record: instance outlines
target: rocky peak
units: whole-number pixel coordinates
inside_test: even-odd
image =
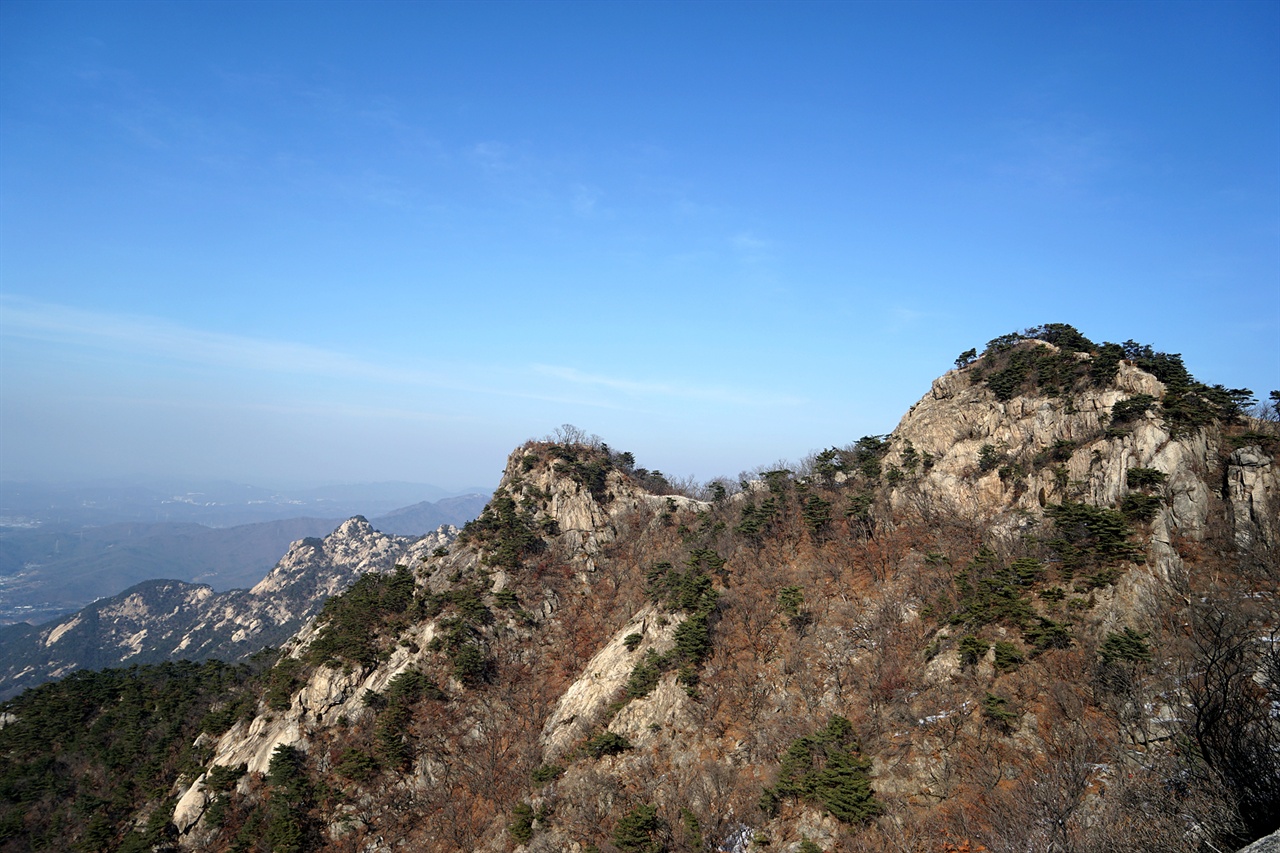
[[[620,519],[639,510],[654,512],[706,507],[705,503],[681,495],[655,494],[641,481],[654,480],[664,484],[661,474],[633,468],[629,454],[618,454],[598,442],[560,442],[536,441],[527,443],[509,455],[494,501],[479,520],[480,526],[497,511],[495,504],[508,499],[538,532],[555,538],[555,545],[580,559],[589,571],[593,570],[600,547],[616,538]]]
[[[325,594],[331,594],[345,580],[368,570],[386,570],[398,554],[415,540],[410,537],[391,536],[375,530],[364,517],[356,516],[341,524],[334,532],[323,538],[307,538],[295,542],[274,569],[249,591],[252,595],[263,597],[276,595],[301,582],[309,585]]]
[[[1250,444],[1236,449],[1230,454],[1224,475],[1225,493],[1230,510],[1232,527],[1237,544],[1244,549],[1261,546],[1275,550],[1280,538],[1280,489],[1277,482],[1274,453],[1268,454],[1261,444]]]
[[[888,461],[895,483],[890,499],[898,511],[924,499],[996,527],[1018,528],[1026,516],[1040,517],[1046,506],[1071,502],[1107,507],[1119,506],[1130,496],[1154,492],[1159,501],[1151,516],[1150,559],[1162,580],[1176,583],[1185,576],[1180,556],[1171,543],[1174,536],[1202,539],[1220,498],[1240,537],[1274,541],[1273,517],[1279,473],[1259,448],[1241,448],[1224,459],[1222,427],[1218,422],[1183,430],[1161,408],[1170,393],[1165,383],[1130,360],[1120,360],[1110,377],[1101,382],[1090,376],[1098,355],[1064,350],[1041,340],[1025,340],[1013,345],[1053,364],[1072,359],[1080,366],[1067,382],[1048,391],[1026,382],[1011,393],[999,394],[991,380],[997,373],[991,352],[934,380],[930,392],[912,406],[891,435]],[[1212,471],[1225,471],[1227,489],[1214,490]]]
[[[370,528],[363,519],[353,518],[324,540],[300,540],[262,586],[284,583],[297,563],[344,559],[358,564],[395,562],[414,567],[417,595],[425,601],[451,602],[480,590],[472,606],[480,606],[515,588],[511,574],[533,555],[549,551],[577,569],[585,591],[607,544],[619,536],[624,518],[648,518],[654,525],[662,515],[709,505],[683,496],[652,494],[640,481],[662,479],[626,464],[626,458],[594,443],[529,442],[509,455],[501,482],[481,516],[464,529],[447,556],[438,550],[448,540],[427,538],[407,546]],[[311,619],[285,648],[286,659],[303,666],[307,673],[275,707],[263,708],[253,720],[238,723],[220,737],[213,748],[212,765],[246,765],[251,772],[265,772],[277,747],[296,745],[305,748],[315,734],[342,721],[368,718],[367,695],[383,693],[402,674],[429,670],[432,658],[457,622],[450,610],[442,620],[430,619],[402,626],[389,652],[375,665],[315,666],[310,649],[326,629],[322,619]],[[626,638],[635,632],[645,638],[643,649],[670,647],[679,619],[658,618],[650,607],[633,617],[589,664],[546,722],[544,745],[549,758],[557,756],[583,735],[630,673],[635,648]],[[188,846],[199,844],[198,823],[214,796],[201,777],[184,793],[173,817]],[[542,588],[543,602],[524,615],[527,623],[549,620],[557,609],[555,593]],[[501,626],[502,633],[527,633],[530,628],[513,619]],[[476,625],[473,643],[480,649],[493,629]],[[463,684],[454,682],[450,691],[465,692]]]

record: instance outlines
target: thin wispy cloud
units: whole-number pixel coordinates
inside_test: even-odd
[[[396,406],[370,405],[323,399],[312,399],[297,402],[261,401],[224,398],[210,399],[199,397],[169,397],[126,395],[86,395],[81,397],[82,401],[102,405],[126,405],[140,410],[153,411],[165,409],[206,412],[218,417],[224,416],[230,411],[283,416],[289,418],[322,418],[425,423],[467,422],[477,419],[472,415]]]
[[[997,173],[1054,189],[1079,188],[1096,179],[1110,168],[1114,154],[1111,134],[1087,121],[1079,118],[1023,119],[1006,122],[1002,129],[1004,152],[993,168]]]
[[[652,396],[693,400],[701,402],[761,407],[792,406],[800,405],[805,402],[803,398],[785,395],[766,394],[720,387],[703,387],[663,382],[641,381],[584,372],[571,367],[540,364],[534,364],[533,369],[536,373],[576,385],[602,388],[635,396]]]
[[[510,147],[503,143],[496,141],[483,141],[471,146],[470,155],[473,161],[480,166],[482,170],[492,173],[499,173],[512,171],[515,167]]]
[[[343,352],[294,342],[270,340],[196,329],[159,318],[91,311],[0,295],[0,338],[41,342],[67,348],[81,348],[111,354],[150,358],[160,362],[187,364],[240,374],[272,374],[340,379],[392,388],[427,388],[577,406],[634,410],[648,400],[676,399],[737,406],[795,406],[804,402],[802,398],[719,387],[703,387],[660,381],[644,381],[585,372],[574,367],[545,365],[404,365],[379,363]],[[595,393],[602,390],[627,397],[621,400]]]
[[[427,163],[427,168],[438,167],[449,159],[443,145],[425,129],[405,120],[395,100],[386,96],[354,96],[342,87],[313,85],[282,74],[211,69],[208,80],[225,96],[251,103],[262,112],[297,111],[299,127],[315,127],[315,131],[265,150],[256,129],[235,121],[192,110],[185,103],[139,82],[131,71],[97,66],[79,76],[97,98],[96,112],[114,128],[142,148],[186,159],[233,179],[250,180],[257,186],[285,183],[302,195],[330,195],[344,201],[383,207],[404,208],[416,201],[417,189],[409,175]],[[360,149],[355,157],[332,158],[310,140],[339,127],[346,133],[371,135],[377,143]],[[415,169],[385,168],[394,153],[413,150]],[[501,156],[497,148],[484,149],[490,170]],[[254,165],[268,162],[270,169]]]
[[[197,156],[194,152],[207,153],[221,146],[224,128],[210,128],[210,120],[207,116],[167,101],[132,70],[93,63],[76,74],[93,104],[91,114],[103,119],[126,139],[150,152],[175,152]]]
[[[597,204],[604,194],[597,188],[581,184],[577,184],[572,188],[571,205],[576,215],[585,218],[593,218],[601,214]]]
[[[773,241],[761,237],[751,231],[743,231],[736,234],[731,238],[730,243],[742,262],[752,265],[763,263],[771,258],[774,247]]]
[[[264,372],[305,374],[368,379],[382,382],[431,381],[432,376],[421,371],[409,372],[386,367],[329,350],[298,343],[274,341],[195,329],[152,317],[95,312],[2,295],[0,299],[0,332],[4,337],[30,339],[67,346],[88,347],[202,365]]]
[[[398,208],[406,207],[413,199],[415,194],[409,186],[395,177],[372,170],[365,170],[360,173],[333,179],[335,192],[357,201],[374,205]]]
[[[917,323],[926,316],[924,312],[902,306],[893,306],[889,312],[892,323],[897,327],[912,325]]]
[[[552,6],[500,22],[477,4],[403,4],[357,22],[374,37],[352,40],[350,14],[259,3],[252,28],[241,26],[233,4],[167,7],[85,3],[71,16],[57,4],[26,4],[0,31],[7,59],[2,293],[29,300],[0,302],[2,448],[12,456],[114,466],[97,434],[120,437],[147,466],[150,412],[163,411],[177,441],[224,406],[281,404],[290,436],[381,435],[376,424],[305,408],[347,405],[362,411],[476,418],[477,429],[420,429],[451,460],[451,440],[539,432],[565,420],[651,447],[741,449],[740,468],[852,430],[882,432],[979,329],[1070,319],[1089,335],[1123,335],[1202,352],[1196,369],[1215,381],[1274,388],[1275,315],[1277,102],[1264,84],[1275,60],[1250,34],[1275,30],[1275,3],[1213,15],[1197,4],[1138,8],[1100,20],[1037,4],[971,5],[946,20],[951,45],[981,45],[991,62],[964,64],[922,34],[910,8],[889,4],[874,16],[883,51],[850,51],[842,36],[867,23],[858,3],[807,16],[775,3],[745,18],[714,4],[691,4],[667,23],[655,7],[605,3],[589,20]],[[676,40],[650,74],[633,73],[648,34],[668,24],[732,37]],[[761,98],[757,57],[775,53],[780,39],[812,48],[771,70],[770,85],[806,99]],[[85,394],[211,402],[185,419],[158,401],[92,406]],[[423,445],[397,436],[378,449],[425,467]],[[240,412],[227,434],[251,439],[252,413]],[[313,44],[348,45],[339,58],[318,62]],[[1114,316],[1139,318],[1141,329],[1105,331]],[[905,57],[899,73],[877,77],[888,54]],[[879,357],[909,339],[911,357]],[[309,38],[271,41],[304,25]],[[173,44],[191,61],[174,69]]]
[[[733,245],[739,250],[745,252],[759,252],[767,249],[771,245],[769,241],[759,238],[751,232],[743,232],[734,236],[732,240]]]
[[[684,197],[680,197],[670,204],[673,217],[679,220],[696,219],[703,219],[720,215],[722,212],[718,206],[704,202],[696,201]]]

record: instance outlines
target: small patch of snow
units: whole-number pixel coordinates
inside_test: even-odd
[[[754,830],[742,824],[735,824],[717,848],[718,853],[747,853],[754,837]]]

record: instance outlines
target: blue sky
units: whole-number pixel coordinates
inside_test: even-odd
[[[1096,341],[1133,339],[1181,354],[1198,379],[1266,393],[1280,386],[1280,3],[583,3],[6,3],[0,9],[0,468],[6,477],[215,476],[262,484],[397,480],[491,487],[512,447],[571,422],[669,474],[713,478],[889,430],[959,353],[1012,329],[1068,321]]]

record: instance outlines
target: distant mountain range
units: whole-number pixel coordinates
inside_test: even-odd
[[[398,562],[419,563],[435,550],[451,543],[458,529],[447,525],[426,536],[395,536],[379,531],[361,516],[332,526],[327,537],[304,537],[292,543],[270,572],[260,572],[253,587],[216,592],[208,586],[170,579],[142,581],[119,593],[99,600],[69,616],[37,627],[23,623],[0,628],[0,698],[7,698],[26,688],[80,670],[185,659],[239,661],[288,638],[322,607],[325,601],[367,572],[387,572]]]
[[[0,528],[0,625],[22,622],[37,624],[78,610],[97,599],[114,595],[145,580],[166,579],[205,584],[218,592],[256,584],[295,540],[328,534],[343,520],[338,517],[300,517],[217,528],[191,522],[123,522],[94,527],[71,528],[63,524]],[[371,520],[374,528],[400,536],[421,536],[443,525],[461,525],[478,515],[486,500],[482,495],[465,495],[405,506]],[[116,492],[117,505],[125,500]]]
[[[135,483],[103,481],[72,484],[49,484],[8,480],[0,482],[0,528],[73,530],[122,523],[192,522],[210,527],[226,527],[301,517],[339,519],[360,515],[372,519],[409,505],[492,491],[489,487],[479,486],[453,492],[430,484],[396,482],[338,485],[299,489],[274,489],[223,481],[182,481]]]
[[[71,532],[40,529],[6,529],[0,533],[0,623],[39,623],[76,610],[97,599],[110,596],[145,580],[161,578],[203,583],[220,590],[252,586],[296,539],[328,534],[340,523],[337,519],[297,518],[215,529],[188,522],[114,524]]]
[[[461,526],[479,515],[488,500],[488,495],[470,494],[431,502],[425,501],[401,508],[372,519],[372,524],[382,532],[404,536],[421,536],[443,525]]]

